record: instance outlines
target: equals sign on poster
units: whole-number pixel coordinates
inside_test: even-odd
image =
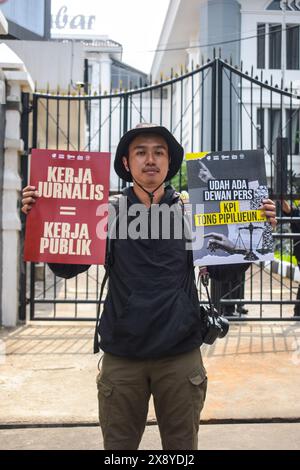
[[[62,206],[60,206],[59,211],[60,215],[64,215],[75,216],[76,214],[76,207]]]

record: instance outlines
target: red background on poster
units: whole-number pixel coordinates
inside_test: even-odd
[[[53,167],[58,168],[51,179],[53,183],[56,178],[61,184],[68,172],[59,168],[73,168],[75,177],[80,174],[79,168],[84,173],[86,169],[90,169],[92,177],[92,185],[103,185],[103,190],[98,188],[98,193],[103,193],[103,197],[100,201],[96,199],[62,198],[48,198],[40,196],[27,217],[24,256],[25,261],[71,264],[104,264],[105,256],[106,241],[103,236],[99,239],[96,231],[99,221],[102,228],[107,222],[107,205],[101,211],[102,215],[95,215],[98,208],[104,204],[108,205],[110,165],[110,153],[104,153],[33,149],[31,157],[30,185],[39,188],[39,183],[47,182],[48,168]],[[66,231],[62,237],[62,227],[69,228],[69,225],[63,226],[59,224],[70,224],[70,232],[75,236],[75,240],[68,239],[62,251],[66,251],[66,244],[74,246],[71,250],[72,254],[50,253],[50,248],[44,248],[44,253],[40,252],[41,241],[43,237],[45,221],[58,223],[56,234],[54,229],[47,232],[54,244],[60,244],[53,238],[66,239]],[[80,246],[84,246],[84,241],[78,242],[74,224],[87,224],[90,242],[88,249],[80,250]],[[86,184],[85,198],[89,198],[93,192],[90,184]],[[76,186],[82,197],[83,191],[83,184],[78,182]],[[67,176],[68,183],[74,187],[74,182],[70,184],[70,177]],[[77,228],[83,226],[77,225]]]

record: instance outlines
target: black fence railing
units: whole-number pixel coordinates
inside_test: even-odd
[[[300,183],[297,177],[300,170],[297,165],[300,160],[299,98],[291,85],[288,90],[254,74],[253,70],[243,71],[218,58],[189,70],[182,70],[180,75],[171,74],[169,78],[158,83],[148,83],[141,89],[115,91],[85,94],[79,90],[77,94],[64,94],[36,93],[31,97],[23,95],[22,133],[25,144],[25,153],[22,170],[23,184],[27,182],[27,158],[31,148],[44,148],[89,151],[108,151],[113,155],[121,135],[140,122],[154,122],[168,127],[188,152],[211,150],[216,151],[242,149],[246,150],[260,148],[264,149],[270,193],[276,200],[287,199],[290,203],[300,198]],[[296,261],[292,259],[292,248],[296,236],[289,233],[291,218],[280,218],[276,235],[276,260],[270,263],[252,264],[244,276],[233,284],[212,282],[211,290],[214,300],[223,310],[226,306],[232,314],[239,307],[248,308],[248,314],[239,313],[231,318],[241,320],[284,320],[292,318],[294,305],[300,303],[297,298],[299,273]],[[26,286],[26,266],[22,263],[21,278],[20,317],[25,319],[26,303],[30,305],[30,318],[41,320],[90,320],[95,318],[98,294],[103,274],[103,268],[95,265],[87,272],[69,280],[63,280],[54,276],[46,265],[31,264],[29,278]],[[172,182],[178,190],[187,189],[186,168],[184,163],[179,174]],[[119,193],[126,184],[112,174],[111,179],[111,193]],[[206,296],[199,286],[200,300],[206,302]]]

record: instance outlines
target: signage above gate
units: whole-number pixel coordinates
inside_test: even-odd
[[[87,2],[84,5],[84,11],[77,7],[77,3],[69,0],[54,0],[52,3],[52,19],[51,36],[55,39],[94,39],[103,38],[104,33],[97,23],[97,17],[95,14],[95,8],[92,8],[92,5]]]

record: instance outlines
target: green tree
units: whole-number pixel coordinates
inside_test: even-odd
[[[187,175],[187,166],[185,160],[182,164],[180,172],[173,178],[171,182],[172,186],[176,189],[176,191],[180,192],[184,190],[186,191],[188,190]],[[181,179],[180,177],[181,174]]]

